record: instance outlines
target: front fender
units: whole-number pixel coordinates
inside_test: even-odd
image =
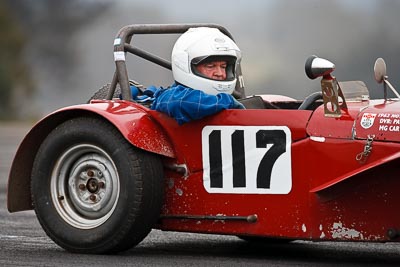
[[[49,133],[60,124],[67,120],[78,117],[85,116],[97,116],[112,123],[131,144],[141,149],[172,158],[176,156],[172,145],[168,137],[158,123],[153,120],[147,111],[149,110],[134,103],[126,101],[99,101],[94,103],[73,106],[61,109],[49,115],[36,124],[24,138],[17,151],[12,164],[9,177],[7,191],[7,206],[9,211],[13,212],[32,209],[32,204],[30,187],[31,179],[31,172],[36,154],[41,144]]]

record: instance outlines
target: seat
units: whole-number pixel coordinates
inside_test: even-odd
[[[264,101],[262,97],[260,96],[253,96],[237,100],[244,105],[246,109],[276,109],[277,107],[271,103],[267,101]]]

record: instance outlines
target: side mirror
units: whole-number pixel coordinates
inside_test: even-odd
[[[328,75],[335,70],[335,65],[331,62],[327,60],[322,58],[318,58],[318,57],[314,55],[309,57],[306,61],[305,66],[305,70],[306,74],[310,79],[314,79],[318,77],[326,76]]]
[[[388,77],[386,73],[386,65],[385,61],[381,58],[379,58],[375,61],[374,68],[374,72],[375,80],[379,83],[383,83],[384,85],[384,97],[386,101],[387,99],[387,88],[388,86],[391,90],[396,96],[396,97],[400,99],[400,95],[396,90],[391,84],[388,80]]]
[[[375,61],[374,68],[374,73],[375,79],[378,83],[382,83],[385,79],[387,77],[386,74],[386,65],[385,61],[381,58],[379,58]]]

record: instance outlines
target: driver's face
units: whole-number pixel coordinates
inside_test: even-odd
[[[226,76],[226,72],[227,62],[225,61],[211,61],[213,62],[203,63],[196,66],[198,72],[200,72],[200,73],[208,78],[216,80],[225,80],[227,75]]]

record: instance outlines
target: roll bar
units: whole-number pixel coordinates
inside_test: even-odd
[[[114,40],[114,59],[116,66],[116,70],[113,77],[107,99],[111,100],[113,96],[117,83],[121,86],[122,99],[131,101],[132,97],[130,89],[128,74],[125,59],[126,51],[170,70],[172,70],[171,62],[158,56],[139,48],[130,45],[133,35],[138,34],[180,34],[186,32],[189,28],[202,27],[210,27],[218,29],[233,40],[233,37],[227,29],[217,24],[210,24],[207,23],[203,24],[137,24],[125,26],[119,30]],[[238,82],[237,82],[234,94],[235,97],[244,97],[244,87],[240,64],[239,62],[237,69]]]

